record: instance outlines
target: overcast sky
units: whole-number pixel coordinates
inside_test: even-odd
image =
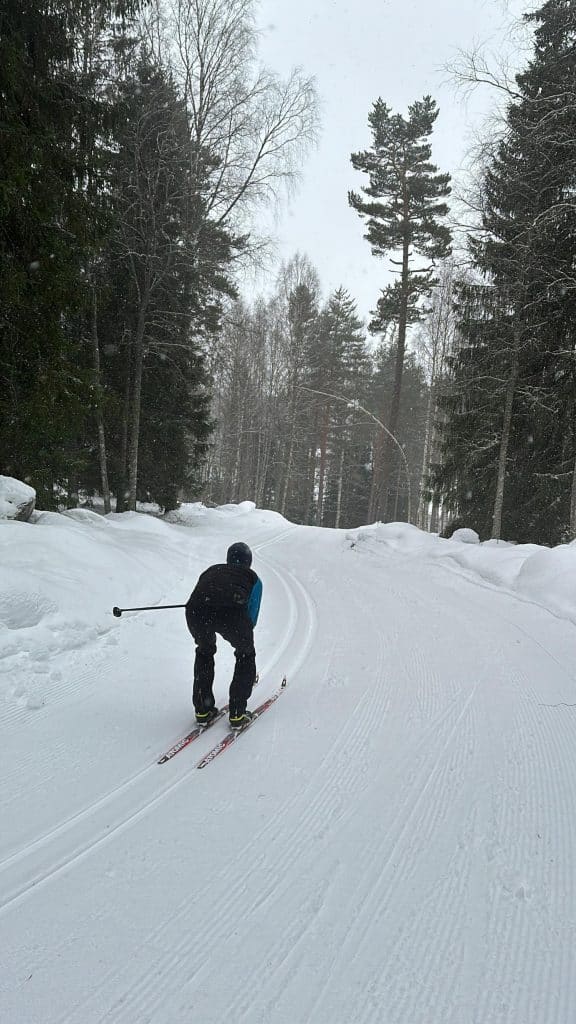
[[[289,259],[297,249],[307,254],[318,269],[324,296],[342,283],[356,300],[360,315],[367,318],[386,282],[388,261],[376,260],[363,238],[362,221],[346,202],[349,188],[360,189],[365,177],[352,169],[349,153],[370,147],[371,139],[367,118],[373,102],[380,96],[396,112],[406,113],[408,104],[428,93],[436,99],[441,109],[433,137],[433,159],[440,169],[458,175],[491,102],[490,90],[483,89],[466,100],[456,91],[444,67],[461,49],[469,50],[481,42],[494,52],[511,52],[510,21],[531,6],[530,0],[372,0],[261,0],[258,17],[262,32],[260,55],[264,63],[285,76],[296,64],[315,77],[321,102],[322,134],[319,146],[306,160],[297,194],[281,211],[274,229],[278,237],[278,259]],[[273,267],[267,277],[257,281],[257,291],[267,291],[275,272]]]

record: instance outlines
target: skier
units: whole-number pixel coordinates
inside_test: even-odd
[[[186,605],[186,623],[196,643],[194,670],[193,699],[197,724],[207,726],[218,713],[212,690],[214,678],[214,659],[217,633],[232,645],[235,651],[235,668],[229,694],[229,721],[232,728],[240,728],[252,719],[252,712],[245,710],[256,678],[255,653],[253,631],[258,619],[262,593],[262,582],[251,568],[252,552],[244,542],[237,542],[228,547],[226,564],[214,564],[202,573]]]

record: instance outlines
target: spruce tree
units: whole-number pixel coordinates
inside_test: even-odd
[[[76,187],[78,169],[73,140],[79,105],[74,57],[72,4],[65,2],[31,4],[6,0],[0,12],[0,291],[2,298],[0,325],[0,471],[28,479],[38,490],[41,503],[50,507],[55,502],[54,485],[63,482],[71,462],[81,454],[69,446],[82,419],[87,383],[77,371],[75,341],[66,328],[85,302],[82,272],[85,221],[83,200]]]
[[[316,463],[316,524],[321,525],[347,525],[348,510],[358,490],[357,463],[366,464],[366,439],[362,438],[358,445],[358,428],[346,402],[363,401],[366,393],[366,383],[370,373],[370,364],[366,345],[364,325],[358,316],[355,302],[343,287],[339,287],[329,297],[319,317],[317,342],[310,360],[309,387],[321,393],[311,396],[317,412],[313,449]]]
[[[104,231],[99,195],[107,191],[100,175],[100,156],[110,114],[109,88],[104,89],[104,54],[111,49],[117,26],[132,19],[141,4],[134,0],[12,2],[5,0],[0,7],[0,290],[3,296],[0,317],[0,470],[26,478],[37,487],[41,504],[53,506],[89,462],[93,374],[83,347],[91,302],[91,264]]]
[[[508,107],[505,131],[480,185],[483,197],[482,233],[471,244],[473,257],[482,278],[472,291],[463,289],[460,321],[461,345],[453,363],[452,394],[445,404],[444,468],[437,474],[453,512],[473,516],[488,536],[554,542],[576,531],[576,505],[571,517],[571,496],[576,500],[575,323],[576,306],[573,273],[576,244],[576,208],[573,197],[576,163],[576,10],[569,0],[551,0],[526,18],[535,25],[534,53],[525,71],[517,76],[518,91]]]
[[[513,317],[499,302],[495,289],[480,282],[458,286],[456,291],[457,341],[454,354],[448,358],[448,375],[441,390],[439,405],[442,415],[447,419],[438,423],[442,438],[442,461],[433,471],[434,489],[441,494],[444,507],[463,524],[475,529],[482,537],[491,537],[495,494],[496,466],[498,455],[508,373],[507,357],[513,343]]]
[[[396,360],[393,393],[386,426],[395,436],[400,412],[407,329],[422,316],[421,300],[434,286],[434,263],[449,253],[450,231],[443,221],[448,211],[445,199],[450,193],[450,175],[439,174],[431,159],[430,136],[439,113],[435,101],[427,96],[409,106],[407,118],[395,113],[380,99],[375,103],[369,116],[373,139],[372,149],[352,155],[352,165],[369,176],[369,185],[363,188],[364,198],[353,191],[349,193],[349,203],[367,222],[366,237],[375,256],[382,257],[394,252],[399,258],[391,261],[398,268],[399,280],[382,291],[370,328],[373,332],[384,332],[390,324],[396,324]],[[388,490],[394,460],[387,435],[375,456],[369,518],[387,514]]]

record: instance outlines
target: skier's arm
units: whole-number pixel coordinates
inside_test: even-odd
[[[248,614],[254,627],[256,624],[258,619],[263,589],[261,580],[258,578],[252,589],[249,599],[247,608]]]

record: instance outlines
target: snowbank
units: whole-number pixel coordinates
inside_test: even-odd
[[[474,530],[466,528],[460,528],[453,532],[451,539],[460,543],[475,544],[481,543],[479,536]]]
[[[541,605],[554,613],[576,622],[576,542],[551,549],[529,544],[523,545],[491,540],[481,543],[474,530],[457,530],[450,540],[426,533],[411,525],[403,523],[373,524],[345,533],[347,545],[360,550],[375,551],[380,547],[404,557],[415,557],[424,564],[428,561],[441,562],[447,567]]]
[[[420,551],[428,542],[430,535],[424,533],[416,527],[406,523],[377,523],[346,532],[345,536],[351,547],[358,545],[364,546],[373,541],[380,545],[384,545],[387,549],[406,553],[410,551]]]
[[[182,538],[180,529],[148,516],[133,514],[102,516],[87,510],[75,509],[62,514],[47,512],[37,513],[33,524],[0,519],[0,694],[34,708],[42,693],[42,677],[46,677],[62,652],[78,650],[91,643],[113,642],[118,623],[111,613],[112,607],[164,603],[167,594],[173,603],[187,600],[189,579],[183,580]]]
[[[31,524],[0,518],[0,696],[12,703],[32,708],[42,706],[43,680],[51,680],[62,652],[82,651],[84,647],[115,644],[118,629],[125,628],[129,619],[114,619],[111,608],[185,603],[200,571],[212,562],[223,561],[228,544],[243,538],[242,523],[248,516],[255,526],[286,521],[276,513],[256,512],[254,502],[246,502],[211,510],[198,503],[186,505],[165,519],[133,512],[103,515],[88,509],[71,509],[62,513],[37,512]]]
[[[252,521],[256,519],[267,524],[273,523],[290,525],[286,519],[279,513],[272,511],[258,509],[253,501],[243,501],[237,504],[230,504],[214,507],[209,507],[200,502],[184,503],[177,509],[166,514],[163,521],[189,527],[206,526],[211,523],[229,520],[234,524],[234,529],[241,525],[239,521],[247,517]]]
[[[32,487],[14,478],[0,475],[0,519],[8,519],[22,521],[27,521],[34,510],[36,498],[36,492]]]
[[[518,591],[536,602],[542,603],[576,621],[576,542],[552,549],[539,549],[524,561],[518,573],[517,582]]]

